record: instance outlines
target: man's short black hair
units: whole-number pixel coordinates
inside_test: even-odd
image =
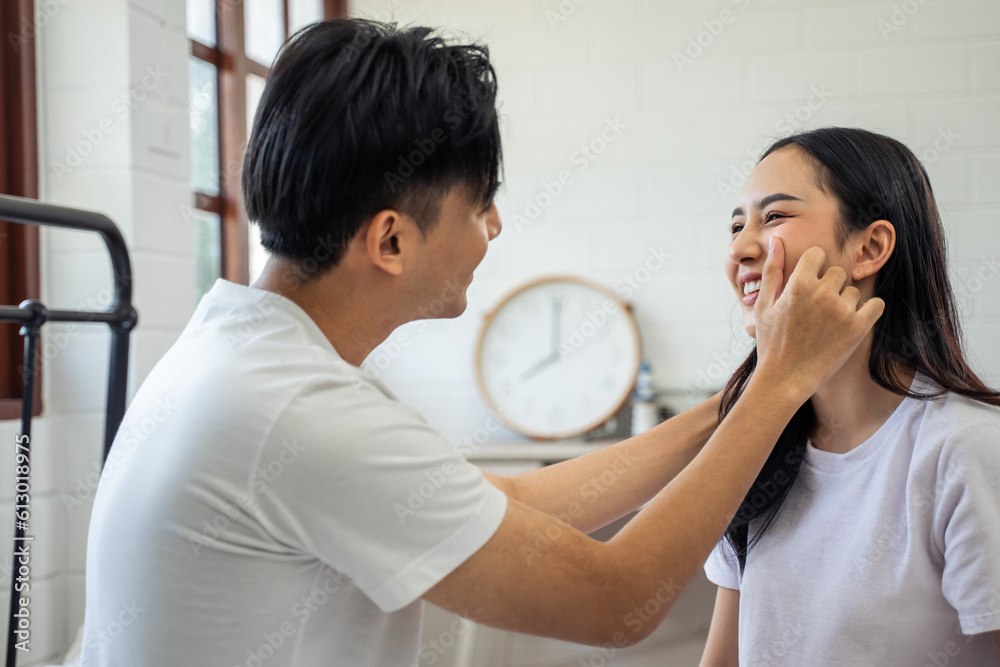
[[[360,19],[335,19],[310,25],[292,36],[279,53],[262,95],[244,159],[242,183],[248,217],[259,225],[262,244],[270,253],[308,267],[312,278],[338,263],[362,224],[381,209],[392,208],[414,217],[425,238],[437,220],[442,198],[453,186],[465,187],[475,203],[488,207],[500,181],[501,146],[496,107],[496,81],[486,45],[451,44],[424,27],[399,28],[395,25]]]

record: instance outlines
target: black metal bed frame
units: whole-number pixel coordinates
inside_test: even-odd
[[[137,322],[137,314],[132,305],[132,277],[130,260],[123,236],[112,220],[100,213],[42,203],[31,199],[0,195],[0,220],[17,223],[96,232],[103,238],[111,257],[114,279],[114,299],[108,311],[48,310],[39,300],[27,299],[17,307],[0,305],[0,322],[21,323],[20,333],[24,338],[23,388],[21,430],[15,449],[15,530],[14,534],[6,667],[16,667],[18,620],[17,614],[21,612],[20,597],[15,595],[17,579],[15,575],[20,548],[34,537],[25,534],[28,522],[20,520],[18,512],[19,484],[24,484],[25,517],[29,516],[30,490],[30,432],[36,364],[36,350],[41,328],[46,322],[106,323],[111,329],[110,361],[102,465],[106,459],[125,412],[129,341],[130,334]],[[28,475],[17,475],[16,471],[22,463],[27,465]]]

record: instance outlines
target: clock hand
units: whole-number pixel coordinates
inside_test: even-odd
[[[554,355],[558,355],[558,351],[561,331],[561,298],[557,297],[553,301],[553,317],[552,340],[552,352]]]
[[[525,381],[553,363],[559,360],[559,356],[557,353],[551,354],[537,363],[526,371],[521,376],[521,380]]]

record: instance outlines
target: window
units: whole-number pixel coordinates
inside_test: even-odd
[[[191,46],[189,65],[189,100],[191,120],[191,184],[193,203],[190,218],[195,237],[196,259],[196,300],[209,290],[218,276],[244,285],[254,281],[263,267],[265,256],[256,234],[250,234],[240,189],[242,159],[253,118],[271,63],[284,40],[302,26],[319,20],[347,15],[347,0],[187,0],[187,30]]]
[[[38,197],[37,146],[37,121],[34,47],[34,0],[6,0],[0,4],[0,36],[4,37],[0,55],[0,193],[32,198]],[[0,305],[16,305],[25,299],[39,297],[38,227],[0,221]],[[0,323],[0,419],[20,418],[23,381],[23,339],[19,334],[19,325],[12,323]],[[41,374],[35,377],[34,415],[41,412]]]

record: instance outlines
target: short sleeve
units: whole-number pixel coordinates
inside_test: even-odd
[[[939,545],[943,545],[944,561],[942,588],[945,598],[958,612],[962,632],[969,635],[1000,630],[1000,422],[994,420],[988,428],[962,429],[953,435],[943,449],[938,474],[938,501],[935,508],[934,531]]]
[[[705,572],[708,579],[718,586],[735,590],[740,590],[740,584],[738,570],[738,560],[727,540],[724,536],[710,554],[704,566]]]
[[[487,481],[480,470],[457,453],[442,434],[430,427],[419,411],[384,394],[366,381],[330,382],[316,384],[292,400],[276,422],[262,456],[270,460],[291,459],[263,488],[257,504],[261,521],[279,538],[312,555],[349,577],[379,608],[388,613],[409,605],[479,549],[493,535],[508,508],[506,495]]]

